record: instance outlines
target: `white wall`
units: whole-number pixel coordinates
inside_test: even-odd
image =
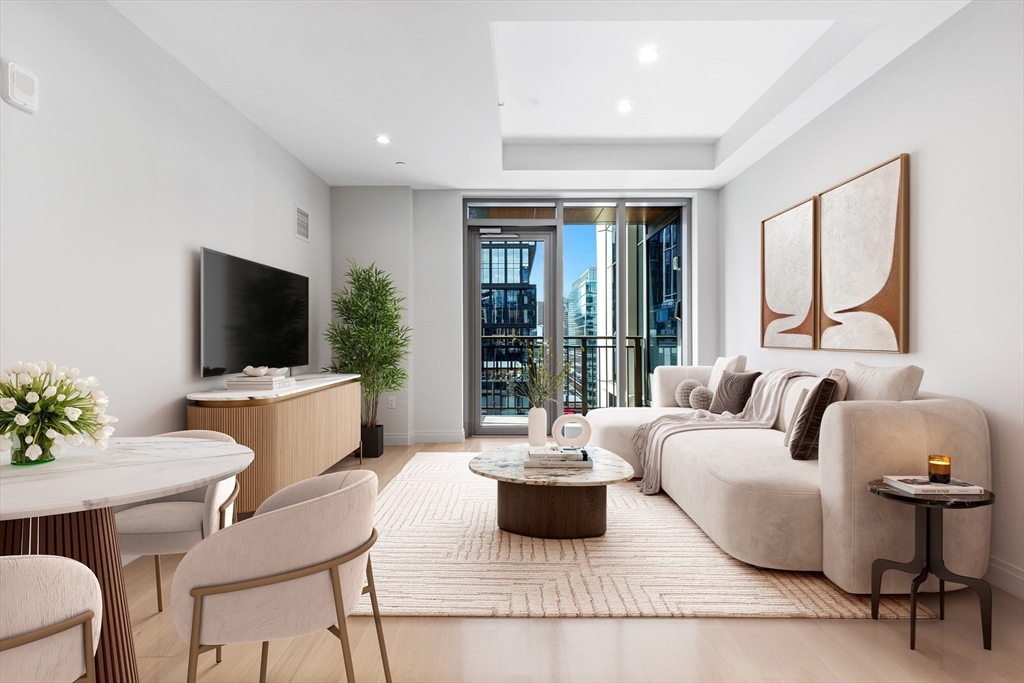
[[[333,187],[330,192],[331,202],[332,257],[333,265],[332,283],[334,291],[346,286],[349,262],[353,260],[363,267],[373,263],[390,274],[397,288],[406,297],[404,323],[412,326],[414,322],[413,276],[413,193],[409,187],[390,186],[386,187]],[[412,391],[415,378],[411,355],[406,365],[411,379],[405,391],[382,395],[378,413],[378,422],[384,425],[385,443],[389,445],[407,445],[414,442],[414,430],[412,424]],[[396,400],[396,409],[387,409],[388,399],[392,395]],[[416,332],[414,327],[413,338],[415,344]]]
[[[311,365],[316,368],[328,358],[320,333],[329,318],[330,268],[329,187],[105,2],[4,2],[0,6],[0,43],[3,57],[25,66],[40,78],[41,110],[33,116],[0,102],[0,365],[17,360],[53,360],[98,377],[111,399],[110,412],[119,416],[118,436],[151,434],[184,427],[186,392],[223,387],[223,379],[200,380],[198,337],[199,248],[204,246],[310,276]],[[294,204],[311,212],[311,243],[293,238]]]
[[[427,190],[413,192],[413,218],[414,334],[413,363],[416,371],[414,394],[414,426],[416,442],[458,442],[464,439],[464,311],[462,194],[458,191]]]
[[[694,365],[713,365],[720,354],[720,312],[719,291],[720,287],[719,226],[719,192],[715,190],[699,190],[694,193],[692,201],[692,229],[691,245],[692,251],[693,327],[692,340],[693,348],[692,361]]]
[[[833,366],[848,367],[854,361],[877,365],[917,364],[926,370],[922,390],[960,395],[978,403],[988,416],[992,436],[995,506],[989,580],[1020,596],[1024,591],[1024,444],[1022,437],[1024,369],[1024,281],[1022,277],[1024,157],[1024,45],[1022,3],[974,2],[720,191],[723,274],[724,349],[727,354],[746,353],[751,368],[794,366],[821,372]],[[910,153],[911,241],[910,295],[911,299],[910,353],[904,356],[759,349],[759,221],[901,152]]]

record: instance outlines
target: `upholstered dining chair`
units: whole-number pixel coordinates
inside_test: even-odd
[[[102,623],[102,600],[99,582],[91,570],[83,564],[68,558],[46,555],[0,556],[0,683],[95,681],[95,655]]]
[[[326,629],[340,639],[348,683],[355,683],[346,619],[362,595],[369,592],[386,682],[392,681],[368,552],[378,536],[373,524],[378,484],[374,472],[356,470],[323,475],[294,484],[270,496],[251,518],[227,528],[196,545],[178,565],[172,585],[172,613],[177,631],[189,645],[188,682],[196,683],[198,655],[226,644],[262,641],[260,681],[266,683],[269,641],[296,637]]]
[[[229,525],[233,519],[234,503],[238,493],[238,485],[234,476],[211,485],[188,491],[115,508],[115,517],[121,554],[129,556],[153,555],[154,559],[158,613],[163,611],[163,592],[160,555],[185,553],[202,540]],[[220,432],[205,430],[187,430],[156,435],[162,437],[205,439],[234,443],[234,438]]]

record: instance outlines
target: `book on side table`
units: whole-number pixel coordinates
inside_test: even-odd
[[[883,481],[893,487],[911,494],[920,495],[978,495],[984,493],[984,488],[956,479],[951,479],[949,483],[939,484],[931,482],[927,476],[913,475],[888,475],[883,477]]]

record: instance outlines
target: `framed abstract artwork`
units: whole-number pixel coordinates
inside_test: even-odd
[[[816,198],[810,198],[761,222],[761,347],[816,349],[816,317],[815,313],[817,253],[816,244],[816,225],[817,205]]]
[[[820,194],[818,241],[819,256],[818,321],[819,349],[905,353],[908,349],[909,198],[909,154],[894,158]]]

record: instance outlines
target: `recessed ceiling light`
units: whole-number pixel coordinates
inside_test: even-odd
[[[378,143],[383,144],[387,144],[391,141],[389,137],[385,135],[378,135],[375,139]]]
[[[653,47],[644,47],[639,53],[639,60],[643,63],[649,63],[655,61],[658,57],[658,50]]]
[[[617,104],[616,109],[621,113],[626,113],[630,112],[633,108],[633,104],[628,101],[622,101]]]

